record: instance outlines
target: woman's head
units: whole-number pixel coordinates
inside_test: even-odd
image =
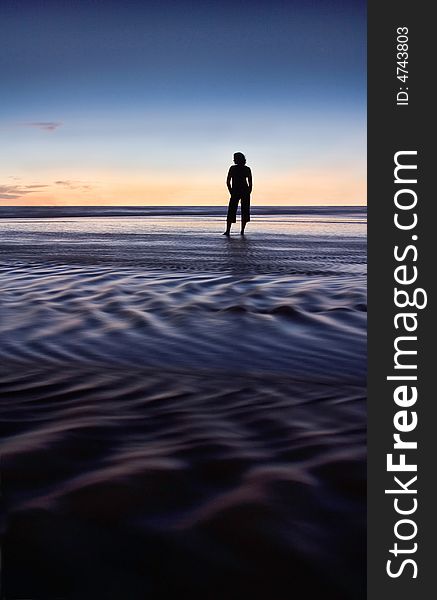
[[[243,153],[239,152],[235,152],[233,157],[235,165],[245,165],[246,163],[246,159]]]

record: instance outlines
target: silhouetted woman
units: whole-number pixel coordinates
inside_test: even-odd
[[[230,235],[231,224],[236,222],[236,216],[239,201],[241,201],[241,234],[243,235],[247,222],[250,221],[250,195],[252,191],[252,176],[251,169],[246,164],[246,157],[240,152],[236,152],[233,157],[235,164],[230,167],[228,174],[226,183],[231,197],[229,203],[227,215],[227,228],[224,235]]]

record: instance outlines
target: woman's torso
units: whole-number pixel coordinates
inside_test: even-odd
[[[247,180],[250,173],[250,168],[245,165],[232,165],[231,168],[232,185],[232,189],[237,191],[244,190],[248,190],[249,186]]]

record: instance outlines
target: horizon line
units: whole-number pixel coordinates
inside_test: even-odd
[[[144,208],[163,208],[167,209],[172,208],[215,208],[228,207],[224,203],[222,204],[198,204],[194,205],[188,204],[132,204],[127,205],[123,204],[44,204],[39,205],[29,204],[0,205],[0,210],[3,208],[81,208],[92,208],[96,209],[107,208],[122,208],[126,209],[131,208],[137,209]],[[367,203],[361,204],[251,204],[251,208],[309,208],[328,207],[337,208],[350,208],[367,207]]]

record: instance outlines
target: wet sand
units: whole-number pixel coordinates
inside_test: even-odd
[[[295,594],[339,600],[365,597],[365,363],[366,357],[365,216],[345,212],[285,214],[271,212],[250,223],[247,238],[219,236],[222,222],[215,214],[175,217],[167,215],[112,217],[5,218],[1,219],[0,295],[2,449],[2,488],[4,507],[4,586],[9,598],[128,598],[288,598]]]

